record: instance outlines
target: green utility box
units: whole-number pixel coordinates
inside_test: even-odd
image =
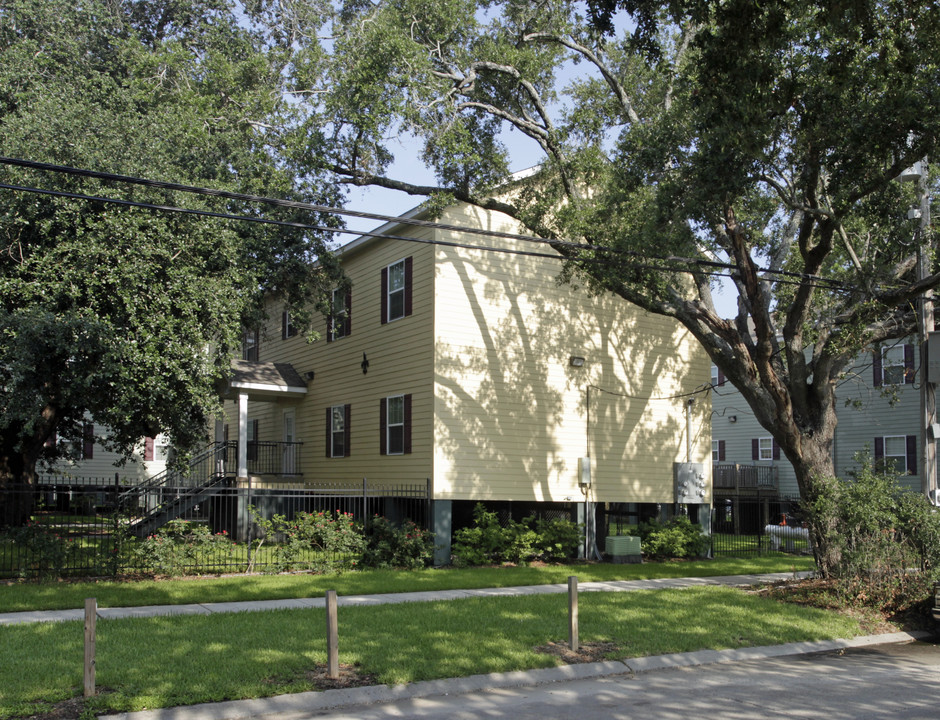
[[[642,562],[640,537],[632,536],[607,536],[605,546],[605,553],[611,557],[614,563],[638,563]]]

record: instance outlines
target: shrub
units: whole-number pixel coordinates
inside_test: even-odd
[[[692,524],[688,517],[684,515],[676,515],[665,523],[655,520],[639,524],[637,531],[640,537],[642,550],[647,556],[657,558],[676,558],[697,557],[704,554],[707,543],[707,538],[701,531],[700,526]]]
[[[230,552],[232,544],[225,531],[214,535],[206,524],[177,519],[169,522],[139,544],[137,551],[144,564],[155,573],[171,576],[179,576],[206,563],[207,557],[218,552]]]
[[[48,579],[61,576],[77,553],[77,547],[72,541],[61,537],[55,529],[34,521],[31,521],[25,525],[8,531],[7,536],[13,544],[20,547],[25,556],[20,559],[20,576],[33,578]]]
[[[521,522],[509,521],[505,528],[501,526],[496,513],[487,511],[483,504],[476,504],[474,511],[474,527],[457,530],[454,534],[453,545],[453,562],[462,566],[473,566],[506,562],[529,562],[534,560],[557,561],[570,558],[575,555],[580,544],[583,528],[577,524],[565,519],[542,520],[530,515]]]
[[[374,516],[366,542],[366,546],[361,563],[367,567],[382,568],[418,569],[427,566],[433,558],[433,534],[417,525],[410,520],[406,520],[400,527],[395,525],[382,516]]]
[[[274,555],[274,561],[267,566],[271,572],[298,570],[309,570],[317,572],[334,572],[350,568],[356,565],[365,547],[365,540],[361,528],[350,513],[335,512],[297,513],[289,520],[283,515],[276,514],[269,520],[262,518],[256,509],[252,507],[251,512],[254,521],[261,530],[263,536],[254,542],[253,554],[268,540],[278,542]]]
[[[867,456],[859,456],[860,468],[848,480],[820,483],[823,490],[814,502],[805,504],[805,511],[815,527],[826,532],[830,551],[834,587],[844,604],[873,607],[889,612],[903,611],[922,601],[928,595],[930,582],[940,576],[940,517],[923,495],[899,487],[897,472],[875,466]]]

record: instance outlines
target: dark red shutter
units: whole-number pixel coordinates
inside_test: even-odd
[[[381,323],[386,325],[388,314],[388,267],[382,269],[381,274],[381,299],[380,303],[381,313]]]
[[[904,344],[904,362],[905,366],[904,383],[907,384],[912,384],[914,381],[914,369],[915,365],[914,354],[914,346],[911,344]]]
[[[718,461],[725,461],[726,457],[725,452],[725,440],[718,440]]]
[[[387,401],[385,397],[380,400],[380,455],[387,455]]]
[[[351,405],[347,403],[344,407],[344,456],[348,458],[351,454]]]
[[[412,313],[412,296],[413,274],[413,266],[412,257],[410,256],[405,259],[405,276],[404,299],[404,312],[405,316],[410,316]]]
[[[760,458],[759,443],[759,439],[755,438],[752,441],[752,460],[759,460]]]
[[[718,386],[722,386],[725,384],[726,378],[721,369],[718,369],[718,377],[717,384]]]
[[[873,387],[881,387],[883,384],[882,357],[880,348],[876,348],[873,354],[873,362],[872,366],[873,370]]]
[[[908,435],[906,438],[906,469],[909,474],[916,475],[918,466],[917,459],[917,435]]]
[[[90,422],[83,425],[83,448],[82,459],[93,459],[94,445],[94,426]]]
[[[326,457],[328,458],[332,457],[332,407],[326,407],[326,441],[325,445],[326,449]]]
[[[333,303],[332,297],[331,295],[326,321],[326,339],[328,343],[333,341],[334,314],[335,310]]]
[[[780,448],[776,440],[772,438],[772,460],[780,460]]]
[[[874,437],[874,459],[879,460],[884,458],[884,437]]]
[[[154,461],[154,438],[148,436],[145,440],[144,457],[144,461]]]
[[[403,444],[404,446],[403,450],[406,455],[412,453],[412,395],[407,393],[404,397],[404,426],[403,430],[404,440]]]

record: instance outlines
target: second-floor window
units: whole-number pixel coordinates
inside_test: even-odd
[[[259,357],[259,334],[257,329],[252,329],[245,332],[242,345],[242,359],[248,361],[258,361]]]
[[[282,339],[287,339],[297,335],[297,329],[293,324],[288,310],[286,307],[282,313]]]
[[[391,264],[382,270],[381,281],[381,321],[384,324],[408,316],[412,314],[412,258],[408,257]]]
[[[330,308],[330,313],[328,318],[327,341],[331,342],[337,339],[351,335],[351,292],[347,290],[336,289],[332,292]]]
[[[752,460],[763,461],[780,460],[780,451],[779,446],[773,438],[769,437],[757,438],[752,439]]]
[[[873,362],[873,380],[875,386],[910,384],[914,382],[914,346],[910,344],[904,344],[876,349]]]

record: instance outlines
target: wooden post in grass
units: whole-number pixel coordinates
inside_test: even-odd
[[[328,590],[326,593],[326,605],[327,631],[328,677],[334,679],[339,679],[338,640],[337,599],[337,594],[335,590]]]
[[[578,609],[578,583],[577,576],[569,576],[568,580],[569,598],[569,644],[570,648],[573,652],[577,652],[579,648]]]
[[[96,598],[87,598],[85,602],[84,629],[84,697],[93,697],[96,693],[95,663],[96,621],[97,606]]]

